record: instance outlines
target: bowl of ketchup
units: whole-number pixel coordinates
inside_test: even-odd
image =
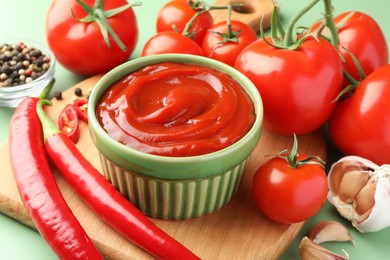
[[[233,67],[209,58],[184,54],[160,54],[135,59],[116,67],[101,78],[92,91],[89,99],[88,112],[90,131],[93,141],[99,152],[105,177],[130,201],[147,216],[164,219],[185,219],[208,214],[224,206],[236,194],[250,156],[258,142],[261,132],[263,116],[263,107],[261,98],[256,88],[251,81]]]

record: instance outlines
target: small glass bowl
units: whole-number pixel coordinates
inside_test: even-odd
[[[54,77],[56,60],[54,55],[49,48],[40,43],[31,40],[17,39],[4,39],[0,41],[3,44],[17,44],[21,42],[28,47],[33,47],[39,50],[44,54],[50,58],[50,66],[48,70],[42,75],[36,79],[28,83],[22,85],[6,87],[0,87],[0,107],[16,107],[25,97],[30,96],[38,96],[41,92],[49,83]]]

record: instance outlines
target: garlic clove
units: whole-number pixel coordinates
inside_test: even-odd
[[[334,253],[330,251],[318,244],[314,242],[306,236],[302,238],[302,239],[299,246],[299,249],[301,260],[311,260],[315,259],[328,260],[344,260],[348,259],[347,253],[345,257]],[[344,253],[346,253],[345,250]]]
[[[373,207],[375,203],[375,199],[376,184],[374,180],[375,179],[371,179],[359,192],[353,202],[354,207],[356,212],[361,215],[366,213],[370,211]]]
[[[360,157],[354,156],[347,156],[338,161],[338,162],[334,163],[331,168],[332,178],[329,179],[329,186],[332,190],[334,194],[339,194],[340,186],[340,184],[343,178],[344,178],[344,174],[348,172],[355,172],[353,171],[370,173],[372,171],[372,167],[375,168],[379,167],[375,164],[371,162],[364,160],[360,160]]]
[[[345,172],[340,181],[339,186],[338,194],[340,199],[345,202],[349,203],[353,202],[355,198],[362,188],[366,185],[370,178],[370,174],[367,174],[367,172],[360,170],[352,170],[354,171],[349,171]]]
[[[371,212],[367,219],[361,222],[356,224],[356,228],[363,232],[375,232],[383,229],[390,226],[390,219],[389,215],[390,209],[390,165],[382,165],[375,173],[373,177],[375,181],[376,185],[375,193],[374,198],[375,204],[371,210]]]
[[[333,241],[337,241],[341,242],[350,241],[355,245],[354,241],[351,235],[347,229],[346,230],[345,226],[338,222],[330,220],[326,220],[318,223],[312,228],[309,234],[309,238],[314,242],[318,244],[325,242]]]
[[[361,232],[373,232],[378,231],[386,227],[390,226],[390,217],[387,216],[390,211],[390,165],[385,165],[379,166],[367,159],[355,156],[346,156],[333,164],[328,174],[329,189],[328,198],[329,202],[334,205],[340,214],[347,219],[351,221],[353,225]]]

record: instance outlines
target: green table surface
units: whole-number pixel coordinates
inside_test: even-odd
[[[356,242],[356,248],[350,243],[325,243],[324,246],[336,253],[341,254],[343,248],[349,253],[350,259],[386,259],[390,253],[390,228],[375,233],[363,234],[356,231],[348,222],[341,218],[330,204],[326,203],[319,213],[306,222],[301,232],[280,259],[299,259],[298,245],[302,237],[307,234],[314,224],[322,220],[331,219],[341,222],[350,230]],[[0,38],[15,38],[30,39],[45,43],[45,19],[51,0],[0,0]],[[9,217],[0,213],[0,259],[38,259],[42,260],[49,259],[56,259],[55,255],[37,231],[29,228]],[[349,10],[364,11],[373,17],[382,28],[386,36],[388,43],[390,43],[390,20],[389,16],[390,0],[356,0],[352,1],[346,0],[337,0],[333,2],[336,14]],[[134,8],[140,29],[140,36],[136,49],[131,58],[135,58],[139,56],[144,44],[155,32],[155,18],[159,9],[168,0],[143,0],[142,6]],[[56,80],[55,90],[65,90],[85,78],[67,71],[59,64],[57,64],[55,76]],[[282,0],[281,7],[283,21],[287,22],[304,6],[310,2],[309,0]],[[15,109],[0,107],[0,143],[6,142],[10,119]],[[322,8],[322,2],[304,16],[299,24],[308,25],[320,17]],[[328,163],[340,156],[333,147],[329,147],[328,158]],[[231,259],[238,259],[235,255]]]

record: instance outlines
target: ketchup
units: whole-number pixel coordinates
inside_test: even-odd
[[[125,76],[108,88],[99,101],[97,108],[98,120],[107,133],[116,140],[134,149],[147,153],[166,156],[192,156],[210,153],[224,148],[238,141],[250,130],[255,120],[255,111],[253,103],[248,95],[238,82],[225,73],[212,68],[200,65],[166,62],[146,66]]]

